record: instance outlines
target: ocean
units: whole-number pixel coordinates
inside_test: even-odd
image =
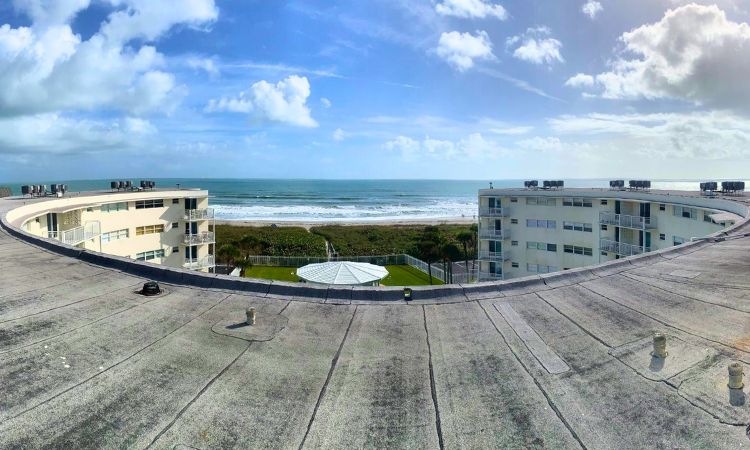
[[[211,205],[215,208],[217,220],[259,220],[279,222],[291,221],[314,222],[338,221],[343,222],[380,222],[417,219],[430,220],[462,217],[473,218],[477,212],[477,190],[489,187],[489,181],[469,180],[356,180],[244,179],[154,179],[159,187],[198,187],[209,191]],[[49,180],[32,182],[36,184],[66,183],[71,191],[109,190],[109,180],[73,180],[67,181]],[[678,180],[674,181],[652,181],[653,189],[698,190],[698,181]],[[566,187],[608,187],[608,180],[577,180],[565,180]],[[522,187],[522,180],[493,180],[494,187]],[[15,194],[20,194],[20,185],[26,183],[10,184]]]

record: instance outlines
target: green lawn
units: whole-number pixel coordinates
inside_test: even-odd
[[[389,265],[385,268],[390,272],[388,276],[382,280],[381,284],[385,286],[410,286],[429,285],[429,276],[423,272],[408,265]],[[444,284],[438,279],[433,277],[433,284]]]
[[[292,267],[282,267],[260,266],[255,266],[245,271],[245,276],[251,278],[256,278],[281,281],[298,282],[299,280],[296,274],[296,268]]]
[[[389,265],[385,268],[389,271],[389,275],[382,281],[382,285],[387,286],[412,286],[429,285],[429,279],[428,275],[410,266],[402,265]],[[246,271],[245,276],[251,278],[256,278],[281,281],[298,282],[299,278],[295,274],[297,268],[291,267],[254,266]],[[433,284],[444,284],[438,279],[433,277]]]

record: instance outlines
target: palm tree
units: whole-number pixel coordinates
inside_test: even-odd
[[[240,270],[240,277],[244,277],[246,273],[246,270],[252,268],[253,264],[251,262],[249,258],[245,257],[238,260],[234,263],[235,268],[239,268]]]
[[[248,234],[243,236],[238,243],[243,255],[246,256],[250,255],[258,247],[259,241],[256,237]]]
[[[228,266],[232,266],[236,260],[240,257],[240,251],[235,245],[231,244],[224,244],[218,249],[217,254],[218,259],[223,262]]]
[[[473,233],[469,231],[461,231],[456,237],[457,241],[462,244],[464,253],[465,269],[469,273],[468,258],[468,250],[469,244],[473,241],[474,237]],[[467,281],[469,281],[468,276],[467,277]]]
[[[439,259],[440,255],[440,250],[438,244],[434,241],[425,239],[419,243],[420,257],[423,260],[428,264],[428,273],[431,286],[433,283],[432,270],[431,272],[432,263]]]
[[[473,239],[471,243],[470,244],[471,248],[476,252],[477,247],[478,243],[478,224],[475,223],[470,225],[470,232],[472,233]],[[474,254],[474,258],[472,258],[472,271],[475,271],[476,253],[474,253]]]
[[[446,276],[445,283],[453,283],[452,274],[452,265],[453,261],[460,259],[461,253],[459,247],[453,243],[449,242],[442,245],[440,249],[443,260],[444,272]],[[445,268],[448,267],[448,270]]]

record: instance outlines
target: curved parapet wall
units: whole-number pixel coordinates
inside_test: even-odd
[[[46,200],[42,199],[25,201],[23,206],[14,207],[14,201],[6,201],[0,211],[0,223],[4,229],[14,236],[54,252],[127,273],[164,282],[210,288],[226,289],[252,293],[256,295],[316,302],[339,303],[364,302],[403,302],[403,289],[395,287],[329,287],[234,277],[163,266],[66,245],[56,240],[33,235],[20,228],[26,221],[50,211],[62,211],[122,200],[129,194],[105,193],[83,194],[71,198]],[[413,288],[412,300],[434,303],[455,302],[492,297],[502,290],[517,288],[530,288],[535,285],[568,284],[595,277],[600,273],[613,273],[633,265],[694,251],[708,242],[721,240],[745,226],[748,219],[748,206],[739,198],[705,198],[697,194],[666,192],[637,193],[601,190],[567,190],[561,191],[515,191],[517,195],[554,196],[572,195],[596,198],[626,198],[681,205],[729,212],[738,218],[732,226],[696,241],[666,249],[596,265],[541,275],[534,275],[510,280],[458,285],[422,286]],[[203,191],[182,190],[178,191],[158,191],[139,194],[139,198],[187,197]],[[481,197],[492,191],[479,191]]]

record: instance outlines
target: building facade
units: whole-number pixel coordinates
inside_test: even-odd
[[[106,193],[78,196],[44,201],[21,208],[27,216],[23,218],[21,228],[34,235],[59,240],[67,244],[85,249],[169,266],[211,272],[215,266],[214,249],[215,244],[214,211],[208,205],[208,191],[181,189]]]
[[[590,189],[488,189],[479,191],[478,239],[479,281],[500,280],[577,268],[678,245],[697,237],[702,237],[719,231],[740,220],[740,216],[722,209],[726,201],[696,196],[684,196],[674,192],[658,191],[625,191]]]

